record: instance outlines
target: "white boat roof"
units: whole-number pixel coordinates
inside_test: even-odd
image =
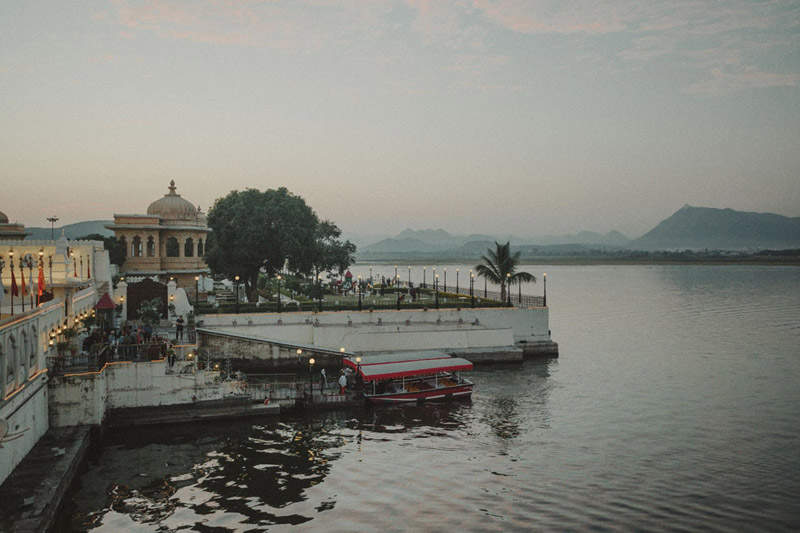
[[[416,359],[390,362],[374,363],[360,366],[359,371],[365,381],[398,378],[419,375],[434,374],[440,372],[450,372],[466,370],[472,370],[473,364],[465,359],[448,356],[428,359]]]

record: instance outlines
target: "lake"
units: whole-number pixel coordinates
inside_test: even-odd
[[[507,366],[480,367],[469,375],[476,385],[472,401],[343,411],[316,415],[288,414],[279,418],[109,432],[91,455],[87,470],[72,489],[60,519],[60,530],[123,531],[248,531],[271,530],[394,531],[661,530],[800,530],[800,267],[738,266],[635,266],[525,266],[538,277],[546,271],[552,336],[560,346],[560,357]],[[375,275],[394,275],[394,266],[375,266]],[[463,273],[475,265],[448,265],[448,286],[455,267]],[[542,294],[539,284],[524,288],[527,294]],[[351,269],[367,278],[367,265]]]

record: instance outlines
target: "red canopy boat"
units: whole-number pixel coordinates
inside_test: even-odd
[[[471,397],[473,383],[461,377],[459,372],[472,369],[472,363],[462,358],[452,357],[442,352],[432,352],[411,352],[366,356],[360,363],[350,359],[345,359],[345,365],[354,369],[364,383],[364,397],[373,403],[403,403],[464,398]]]

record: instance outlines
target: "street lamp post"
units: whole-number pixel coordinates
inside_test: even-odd
[[[199,304],[199,275],[195,275],[195,314],[197,314],[197,308]]]
[[[511,301],[510,288],[511,278],[511,274],[507,272],[506,277],[506,288],[505,286],[508,301],[507,303],[510,308],[512,304]]]
[[[521,294],[521,281],[520,279],[518,286],[518,306],[521,307],[522,307]]]
[[[51,240],[54,240],[54,223],[59,220],[59,218],[55,216],[51,217],[48,217],[45,219],[52,223],[51,224]]]
[[[308,362],[309,364],[309,403],[313,403],[313,366],[315,362],[314,358],[310,358]]]
[[[19,267],[21,279],[21,284],[24,284],[24,266],[23,259],[22,255],[19,259]],[[25,310],[25,296],[24,291],[23,291],[20,298],[22,305],[22,311],[24,314]]]
[[[444,271],[444,291],[446,294],[447,290],[447,270],[445,266]]]
[[[235,302],[236,314],[239,314],[239,280],[240,278],[237,274],[235,277],[235,287],[236,291],[235,298]]]
[[[372,285],[374,285],[373,278],[373,268],[374,267],[370,266],[370,270],[369,283]]]
[[[435,304],[435,308],[439,310],[438,285],[438,275],[434,276],[434,286]]]
[[[470,287],[471,307],[475,308],[474,287],[474,275],[470,269]]]
[[[396,300],[396,306],[397,310],[400,310],[400,292],[398,287],[399,283],[399,276],[396,276],[395,280],[394,280],[396,284],[395,286]]]
[[[488,285],[486,276],[485,278],[484,276],[484,298],[488,298],[488,290],[487,285]]]
[[[424,265],[423,270],[423,285],[422,283],[423,288],[427,288],[426,283],[426,268]]]
[[[546,286],[547,274],[545,273],[544,272],[543,277],[544,292],[543,301],[543,306],[547,308],[547,299]]]
[[[399,282],[398,271],[398,267],[399,266],[395,265],[395,275],[394,277],[395,281]]]
[[[361,275],[358,275],[358,310],[361,311],[362,309],[362,284]]]
[[[459,292],[459,273],[460,269],[458,267],[456,270],[457,277],[456,290],[456,294],[460,293]]]
[[[409,266],[408,269],[408,287],[410,291],[411,285],[411,266]]]
[[[277,312],[281,314],[281,284],[282,276],[278,274],[277,279],[278,283],[277,292]]]
[[[321,288],[322,275],[320,272],[318,275],[318,309],[321,313],[322,309],[322,286]]]

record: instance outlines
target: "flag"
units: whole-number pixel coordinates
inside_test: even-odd
[[[87,258],[87,279],[91,279],[90,260],[90,258]]]
[[[31,293],[31,295],[33,295],[34,289],[34,285],[32,277],[32,268],[30,268],[29,271],[29,281],[28,285]]]
[[[38,274],[38,301],[40,301],[42,296],[45,291],[45,284],[44,273],[42,265],[40,263]]]
[[[11,292],[12,296],[18,296],[19,294],[18,288],[14,271],[13,266],[11,269],[11,281],[12,279]]]
[[[2,280],[2,276],[0,271],[0,305],[1,307],[4,300],[4,296],[5,290]]]

